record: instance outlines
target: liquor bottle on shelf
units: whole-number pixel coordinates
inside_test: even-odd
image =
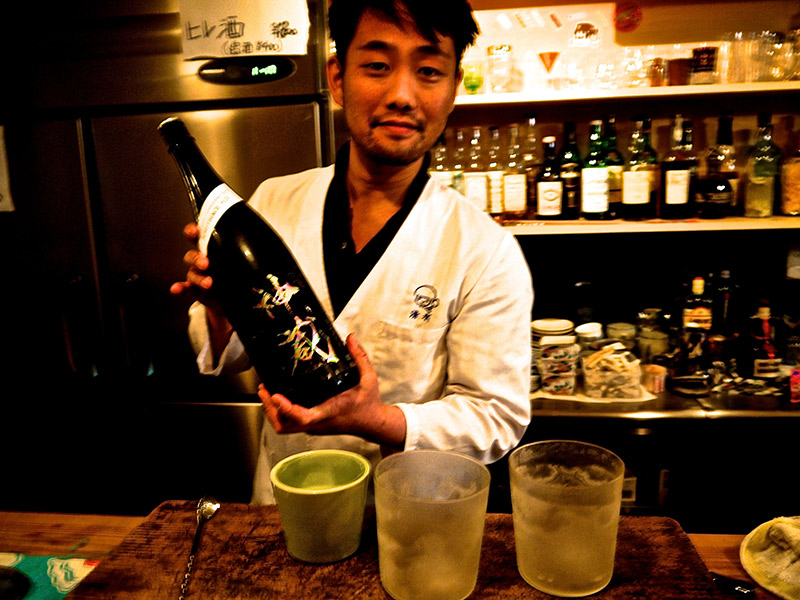
[[[734,335],[741,324],[738,320],[739,289],[733,278],[729,269],[723,269],[719,274],[714,283],[712,311],[712,329],[715,333],[729,337]]]
[[[707,172],[713,162],[717,165],[717,171],[729,182],[732,192],[732,203],[728,213],[732,215],[742,214],[742,203],[740,197],[739,181],[741,176],[740,170],[736,162],[736,153],[733,143],[732,116],[726,115],[718,118],[718,125],[715,145],[708,149],[705,155],[706,168]]]
[[[560,174],[560,165],[556,151],[556,136],[545,136],[543,140],[544,152],[544,160],[543,167],[536,180],[537,194],[536,218],[546,220],[566,218],[564,211],[564,186]]]
[[[455,132],[455,137],[452,155],[452,171],[453,173],[451,186],[464,195],[464,174],[467,164],[467,157],[466,136],[463,128],[457,128]]]
[[[583,160],[577,144],[576,122],[569,121],[564,124],[564,139],[562,147],[559,153],[560,174],[563,184],[563,209],[562,213],[566,219],[578,219],[581,211],[581,173],[583,166]]]
[[[686,219],[695,216],[693,199],[699,161],[698,156],[693,147],[693,124],[691,120],[683,119],[680,115],[676,115],[673,121],[672,148],[662,159],[661,166],[661,201],[659,207],[659,216],[663,219]]]
[[[798,147],[793,154],[784,160],[781,167],[781,213],[790,216],[800,216],[800,147]],[[800,40],[800,31],[798,34],[798,40]]]
[[[712,322],[712,299],[705,291],[705,279],[701,277],[694,277],[691,284],[691,292],[684,300],[682,315],[682,329],[683,333],[682,358],[685,372],[692,373],[706,370],[710,364],[709,339]]]
[[[608,172],[609,202],[609,216],[613,219],[620,217],[622,198],[622,176],[625,165],[625,159],[622,153],[618,148],[616,125],[616,116],[610,115],[605,118],[603,133],[603,141],[605,152],[605,161]]]
[[[610,218],[609,205],[609,195],[608,170],[605,164],[605,151],[602,133],[602,121],[594,120],[590,122],[589,147],[587,155],[581,174],[581,217],[590,220],[605,220]]]
[[[525,135],[522,150],[522,161],[523,169],[526,175],[527,205],[527,213],[530,215],[535,215],[537,202],[536,200],[537,188],[536,184],[537,178],[542,168],[543,159],[542,156],[542,150],[539,145],[537,131],[536,114],[528,113],[526,117]]]
[[[706,293],[704,277],[693,277],[691,287],[691,293],[685,298],[683,310],[683,325],[684,329],[694,327],[708,331],[712,326],[712,312],[713,302],[711,296]]]
[[[775,188],[777,183],[781,153],[772,140],[773,131],[770,113],[763,112],[758,114],[758,130],[756,143],[751,149],[747,162],[744,196],[744,216],[749,217],[768,217],[772,216],[774,209]]]
[[[712,219],[723,218],[729,215],[733,200],[733,191],[729,181],[720,171],[720,161],[710,160],[707,163],[707,174],[698,180],[695,188],[694,201],[698,217],[705,219]]]
[[[163,120],[158,128],[180,172],[200,229],[198,247],[210,259],[210,274],[214,280],[213,293],[223,312],[240,338],[257,373],[271,392],[285,395],[294,402],[310,407],[356,385],[360,379],[358,369],[288,248],[267,222],[228,187],[207,161],[182,121],[173,117]]]
[[[623,219],[633,221],[651,219],[655,217],[658,203],[659,164],[657,154],[651,143],[651,120],[646,117],[640,117],[635,120],[634,138],[635,142],[629,159],[622,175],[623,185],[620,215]]]
[[[491,216],[497,220],[501,219],[504,212],[503,185],[504,171],[503,159],[501,152],[500,129],[496,126],[490,126],[489,131],[489,142],[487,154],[487,169],[486,174],[488,182],[488,211]]]
[[[431,151],[431,160],[429,170],[430,177],[438,180],[447,186],[452,186],[452,171],[449,167],[448,162],[448,156],[445,136],[443,133],[437,141]]]
[[[511,124],[508,128],[508,141],[503,179],[504,219],[521,219],[527,214],[527,180],[520,143],[520,132],[518,124]]]
[[[475,126],[472,130],[472,135],[469,142],[468,150],[467,163],[464,172],[464,195],[479,208],[484,211],[488,211],[488,198],[489,193],[488,180],[481,138],[482,132],[481,127]]]
[[[778,347],[777,333],[777,321],[772,317],[770,303],[766,300],[761,300],[755,315],[750,318],[749,328],[751,343],[751,358],[752,374],[754,378],[774,380],[780,375],[780,366],[782,362]]]

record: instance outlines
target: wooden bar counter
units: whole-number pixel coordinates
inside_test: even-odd
[[[12,552],[30,555],[48,555],[77,556],[100,559],[99,572],[105,561],[119,563],[118,554],[126,554],[125,547],[131,547],[132,539],[143,549],[153,547],[153,535],[164,535],[172,564],[166,566],[167,571],[175,570],[174,580],[179,581],[185,556],[193,534],[193,516],[192,503],[175,501],[162,504],[149,517],[19,512],[0,512],[0,552]],[[696,533],[687,535],[708,570],[734,578],[751,581],[739,563],[739,547],[744,535],[709,534]],[[274,535],[272,554],[277,554],[276,548],[282,545],[281,539],[275,532],[279,531],[279,522],[275,508],[223,504],[220,515],[228,511],[230,521],[237,523],[236,527],[250,527],[241,538],[252,532],[252,541],[242,542],[243,547],[265,539],[261,532],[254,531],[254,526],[264,519]],[[488,514],[485,537],[509,536],[510,514]],[[304,570],[347,570],[347,561],[359,560],[358,555],[335,565],[301,565]],[[620,534],[633,523],[668,522],[668,519],[623,517],[620,526]],[[513,560],[513,555],[503,557],[504,567],[499,562],[485,566],[482,556],[482,569],[498,573],[505,567],[507,575]],[[69,596],[78,598],[111,597],[100,593],[80,592],[88,586],[81,585]],[[202,580],[203,565],[211,562],[200,550],[195,577]],[[479,573],[479,585],[472,597],[494,597],[485,586],[481,594],[481,577]],[[758,587],[754,598],[765,600],[777,597]],[[376,549],[367,547],[358,553],[370,555],[369,560],[376,563]],[[546,596],[529,587],[530,593],[524,593],[524,597],[537,598]],[[207,526],[209,530],[215,525],[222,528],[225,521],[216,519]],[[215,541],[213,531],[208,533],[207,550]],[[234,552],[239,548],[226,541],[226,550]],[[147,562],[144,551],[137,559]],[[361,597],[384,597],[378,593]],[[510,594],[501,597],[522,597]],[[607,597],[628,597],[611,594]],[[259,561],[272,560],[262,556]],[[176,595],[163,590],[167,596]],[[151,531],[151,538],[144,534]],[[154,526],[148,530],[148,523]],[[621,550],[618,544],[618,557]]]

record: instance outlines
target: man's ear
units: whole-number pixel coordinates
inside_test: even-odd
[[[337,56],[331,56],[326,63],[326,71],[329,89],[333,99],[338,105],[343,107],[343,68]]]

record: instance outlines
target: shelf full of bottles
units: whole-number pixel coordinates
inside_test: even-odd
[[[601,102],[582,107],[583,115],[596,110],[584,123],[580,121],[581,110],[559,105],[556,113],[568,117],[559,123],[539,121],[530,104],[508,105],[484,101],[474,123],[467,123],[475,106],[465,106],[432,152],[431,175],[456,188],[519,236],[531,234],[788,229],[800,228],[800,155],[795,115],[767,112],[775,96],[748,93],[744,110],[755,110],[752,117],[722,113],[702,114],[714,107],[739,107],[740,94],[722,93],[725,102],[716,101],[713,92],[706,92],[705,103],[696,108],[696,98],[677,98],[665,105],[684,114],[670,113],[668,127],[664,116],[658,115],[658,132],[646,110],[663,111],[665,107],[647,103]],[[510,115],[514,106],[519,112],[517,121],[486,125],[487,114]],[[776,84],[789,91],[789,107],[800,90],[798,83]],[[773,129],[779,119],[782,148],[775,144]],[[554,104],[542,103],[536,110],[553,113]],[[610,113],[619,111],[631,115],[622,119]],[[618,124],[626,135],[618,135]]]

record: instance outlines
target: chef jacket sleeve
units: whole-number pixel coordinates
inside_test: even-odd
[[[227,345],[219,358],[218,364],[214,365],[213,354],[211,346],[205,306],[198,302],[194,302],[189,308],[189,324],[188,331],[191,344],[197,357],[196,362],[201,375],[211,375],[236,374],[248,370],[250,366],[249,359],[237,333],[234,331]]]
[[[405,414],[407,425],[406,450],[429,448],[445,449],[466,453],[488,464],[499,459],[519,443],[530,421],[530,371],[531,361],[530,328],[533,293],[530,271],[517,241],[509,234],[503,237],[493,256],[489,257],[476,281],[464,294],[461,304],[446,333],[447,378],[442,397],[426,402],[397,404]]]

